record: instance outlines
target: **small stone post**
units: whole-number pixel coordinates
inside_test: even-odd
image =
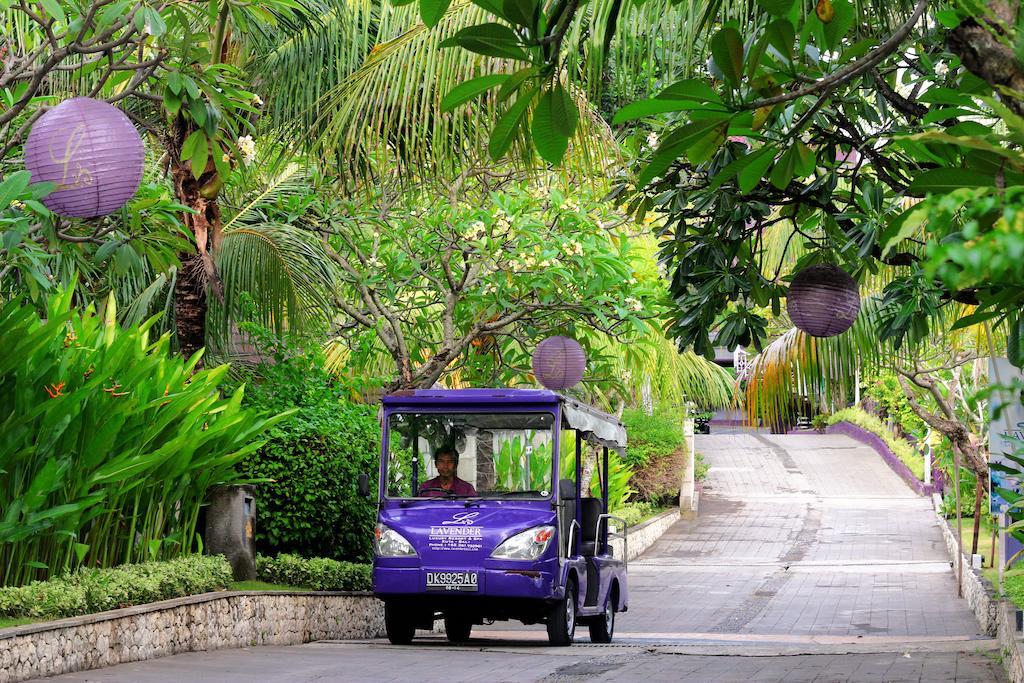
[[[679,508],[680,516],[686,519],[695,519],[697,515],[697,508],[698,502],[696,498],[695,483],[695,461],[693,403],[687,403],[683,424],[685,455],[685,463],[682,476],[680,489]]]
[[[208,495],[209,503],[206,515],[206,526],[204,538],[204,546],[207,553],[224,555],[231,565],[234,579],[239,581],[256,579],[254,536],[254,528],[256,513],[255,490],[253,486],[219,486],[211,488]]]

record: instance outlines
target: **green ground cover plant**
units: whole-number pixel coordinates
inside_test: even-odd
[[[190,555],[164,561],[125,565],[116,568],[96,569],[83,568],[58,578],[34,582],[24,586],[0,588],[0,619],[54,619],[87,614],[223,589],[231,583],[231,567],[223,556]]]
[[[612,511],[612,514],[625,520],[627,527],[633,527],[661,513],[666,508],[647,502],[640,501],[627,503],[621,507]]]
[[[924,461],[922,456],[916,451],[903,439],[895,437],[881,420],[859,408],[851,407],[832,414],[828,419],[828,424],[833,425],[843,421],[848,422],[879,436],[899,459],[905,464],[918,479],[923,480],[924,476]]]
[[[241,406],[245,387],[239,387],[224,397],[220,391],[228,366],[199,369],[200,352],[187,359],[171,353],[169,334],[152,341],[149,334],[155,318],[137,326],[119,327],[112,295],[101,315],[94,307],[75,308],[75,291],[69,287],[50,298],[45,315],[15,299],[0,308],[0,462],[0,585],[17,585],[62,574],[82,566],[99,567],[173,557],[202,550],[195,523],[209,487],[241,479],[233,465],[262,446],[262,433],[287,416],[264,418],[259,412]]]
[[[299,586],[318,591],[367,591],[372,589],[372,570],[371,565],[334,560],[329,558],[304,558],[290,554],[281,554],[275,557],[257,555],[257,575],[260,580],[281,585]]]

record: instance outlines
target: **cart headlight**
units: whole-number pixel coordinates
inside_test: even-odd
[[[492,554],[492,557],[513,560],[537,560],[547,549],[555,535],[555,526],[538,526],[510,537],[500,544]]]
[[[381,557],[397,557],[416,556],[417,554],[415,550],[409,542],[400,534],[396,531],[382,524],[378,524],[375,528],[374,549],[376,554]]]

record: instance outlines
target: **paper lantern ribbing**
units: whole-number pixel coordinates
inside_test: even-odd
[[[843,333],[853,325],[861,308],[857,283],[849,274],[832,264],[819,264],[804,269],[793,279],[787,298],[787,309],[794,326],[815,337],[831,337]]]
[[[567,389],[577,384],[583,377],[586,365],[586,355],[582,348],[575,340],[562,336],[552,336],[539,343],[535,351],[532,360],[532,369],[537,380],[548,389],[557,390]]]
[[[57,183],[57,189],[41,201],[51,210],[66,217],[89,218],[109,214],[124,205],[135,193],[141,181],[144,161],[144,147],[138,132],[125,114],[109,103],[85,97],[77,97],[65,101],[42,116],[34,125],[25,146],[25,162],[33,183],[52,182]]]

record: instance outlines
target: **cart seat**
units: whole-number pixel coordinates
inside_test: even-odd
[[[602,512],[602,503],[601,499],[589,497],[585,497],[581,499],[582,516],[581,521],[581,553],[585,556],[592,556],[596,554],[597,549],[596,526],[599,518]]]

